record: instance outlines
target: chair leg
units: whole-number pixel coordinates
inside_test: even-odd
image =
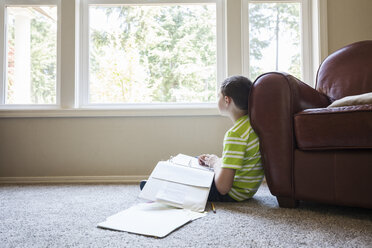
[[[286,197],[277,197],[277,202],[278,200],[279,207],[284,208],[294,208],[298,207],[299,203],[299,201],[292,198]]]

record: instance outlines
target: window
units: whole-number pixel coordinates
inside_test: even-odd
[[[46,105],[57,104],[57,90],[58,86],[57,77],[57,29],[58,25],[57,10],[57,6],[50,4],[12,4],[8,0],[9,4],[5,4],[4,9],[5,56],[4,65],[4,78],[2,88],[1,103],[11,105]]]
[[[308,83],[312,83],[314,76],[314,70],[311,63],[312,59],[312,33],[310,29],[311,22],[310,13],[310,2],[307,0],[293,0],[289,1],[273,0],[257,0],[253,1],[249,0],[244,0],[244,21],[243,25],[244,29],[245,48],[244,67],[243,69],[250,78],[255,78],[265,72],[272,71],[282,71],[287,72]]]
[[[126,1],[116,1],[112,3],[105,1],[88,1],[84,7],[83,18],[88,31],[84,34],[82,46],[84,50],[83,77],[81,94],[82,105],[136,103],[215,103],[217,94],[217,82],[222,80],[223,70],[218,51],[221,46],[216,38],[222,34],[221,28],[216,24],[221,22],[216,19],[221,18],[219,1],[194,1],[190,4],[186,1],[171,1],[167,3],[161,1],[131,1],[131,4],[125,4]]]
[[[249,74],[251,78],[255,78],[261,74],[268,71],[286,71],[300,78],[302,77],[301,66],[301,24],[300,13],[301,7],[299,2],[249,2],[248,7],[249,43]]]
[[[2,0],[0,4],[0,90],[0,116],[85,116],[128,115],[132,116],[165,115],[217,115],[216,97],[219,85],[227,75],[242,74],[254,79],[262,73],[276,70],[289,72],[310,85],[314,84],[316,71],[321,60],[327,55],[326,0],[78,0],[72,1],[50,0]]]

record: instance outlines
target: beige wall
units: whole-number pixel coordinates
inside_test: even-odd
[[[222,140],[224,132],[231,126],[231,122],[227,118],[216,116],[189,116],[187,117],[127,117],[105,118],[0,118],[0,177],[87,176],[135,176],[148,175],[158,160],[166,159],[170,156],[181,152],[192,155],[196,155],[204,152],[220,154],[222,149]],[[355,41],[366,39],[372,39],[372,0],[328,0],[328,49],[332,52],[343,46]],[[229,69],[234,72],[234,67]]]
[[[328,46],[329,54],[344,46],[357,41],[364,40],[372,40],[372,0],[328,0],[327,8],[328,28]]]
[[[203,153],[222,153],[222,141],[224,133],[231,123],[227,118],[214,116],[204,117],[134,117],[96,118],[6,118],[0,119],[0,177],[25,177],[30,176],[35,177],[48,176],[135,176],[148,175],[159,160],[168,159],[170,155],[181,153],[196,155]]]

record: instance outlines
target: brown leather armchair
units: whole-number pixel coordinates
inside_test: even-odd
[[[347,46],[330,55],[321,65],[317,73],[316,90],[292,76],[284,73],[273,72],[264,74],[257,78],[252,87],[249,103],[249,113],[252,125],[260,139],[260,146],[267,184],[272,194],[276,196],[280,207],[296,207],[300,200],[342,205],[372,208],[372,104],[344,107],[326,108],[335,100],[351,95],[355,95],[372,92],[372,41],[362,41]]]

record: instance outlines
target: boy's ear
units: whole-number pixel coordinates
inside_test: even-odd
[[[226,104],[230,104],[232,100],[232,98],[228,96],[224,96],[224,99]]]

